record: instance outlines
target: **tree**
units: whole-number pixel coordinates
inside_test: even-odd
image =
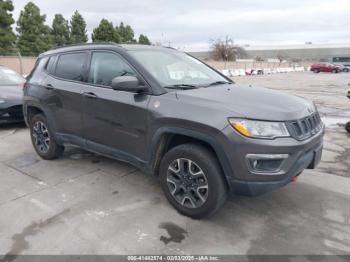
[[[122,21],[119,26],[116,27],[117,33],[119,34],[121,43],[136,43],[136,41],[134,38],[134,32],[130,25],[125,25],[125,27],[123,22]]]
[[[245,49],[246,48],[244,48],[241,46],[235,45],[234,49],[235,47],[236,58],[239,59],[245,59],[249,58],[249,55]]]
[[[225,36],[225,40],[219,39],[212,41],[212,45],[211,48],[213,52],[213,56],[214,60],[230,61],[234,61],[236,58],[236,50],[234,46],[233,41],[232,39]]]
[[[32,2],[28,2],[20,13],[19,18],[17,22],[17,27],[16,29],[19,34],[18,39],[17,45],[22,55],[32,56],[36,56],[52,47],[52,38],[50,34],[50,30],[49,26],[45,25],[46,15],[40,15],[40,9]]]
[[[255,59],[256,62],[263,62],[264,60],[262,57],[258,56],[256,56]]]
[[[278,53],[277,56],[277,58],[280,62],[281,63],[286,60],[288,59],[288,57],[281,53]]]
[[[14,7],[12,1],[8,0],[0,0],[0,55],[8,55],[13,53],[16,39],[15,33],[14,35],[11,25],[15,22],[13,18],[11,13],[14,9]]]
[[[69,43],[69,33],[70,35],[68,21],[60,14],[55,14],[55,16],[52,25],[52,29],[51,33],[53,38],[53,41],[56,46],[61,46],[65,45]]]
[[[111,42],[120,43],[120,37],[118,33],[111,22],[110,22],[106,19],[102,19],[99,25],[99,26],[94,29],[91,37],[93,42]]]
[[[146,36],[142,34],[140,34],[138,43],[140,44],[147,45],[151,45],[151,43],[147,36]]]
[[[86,33],[86,23],[84,19],[81,14],[77,11],[76,10],[71,18],[70,24],[71,30],[69,40],[70,38],[70,43],[74,43],[72,44],[79,43],[85,43],[88,41],[88,37]]]

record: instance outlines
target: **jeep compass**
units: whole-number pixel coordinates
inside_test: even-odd
[[[166,198],[180,213],[195,218],[200,218],[211,215],[222,206],[229,192],[243,195],[254,196],[276,189],[293,181],[304,169],[316,167],[321,158],[324,126],[314,104],[302,98],[263,88],[242,87],[204,63],[185,53],[169,48],[135,45],[99,44],[87,44],[57,48],[41,54],[24,87],[24,113],[34,148],[39,156],[48,160],[60,157],[66,145],[73,145],[95,153],[130,163],[146,173],[158,176]]]

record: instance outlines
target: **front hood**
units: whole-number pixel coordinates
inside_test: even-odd
[[[22,103],[23,93],[22,87],[21,85],[5,86],[1,86],[0,84],[0,100],[5,101],[5,103],[0,104],[0,107],[7,106],[9,106]]]
[[[199,103],[203,106],[207,104],[211,108],[219,107],[232,113],[233,114],[227,117],[243,116],[246,118],[261,120],[281,121],[294,120],[306,117],[316,110],[313,104],[305,99],[278,91],[265,88],[251,87],[243,87],[235,84],[229,85],[222,85],[204,88],[180,91],[177,92],[178,99],[184,101],[189,100],[195,103]]]

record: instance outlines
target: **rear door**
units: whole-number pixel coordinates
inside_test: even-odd
[[[53,118],[57,133],[64,135],[70,135],[70,138],[74,137],[79,138],[82,133],[82,98],[81,94],[85,83],[86,83],[86,74],[87,68],[86,64],[88,56],[88,52],[74,52],[72,53],[66,53],[54,56],[51,67],[48,68],[49,74],[45,81],[45,89],[50,90],[50,94],[46,96],[45,102],[47,107],[50,109]]]
[[[146,135],[148,124],[148,113],[147,106],[151,96],[147,94],[138,94],[129,92],[112,90],[111,86],[112,78],[124,75],[131,75],[142,78],[123,57],[116,52],[102,51],[95,51],[91,53],[90,69],[88,75],[88,85],[85,86],[83,93],[83,108],[84,112],[83,117],[84,135],[87,141],[87,145],[90,149],[111,155],[115,155],[118,158],[124,158],[132,162],[144,159],[145,155]]]

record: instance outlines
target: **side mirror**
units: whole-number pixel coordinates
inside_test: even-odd
[[[121,76],[113,78],[111,87],[115,90],[130,92],[134,92],[139,93],[147,90],[149,89],[145,86],[141,85],[139,80],[134,76]]]

